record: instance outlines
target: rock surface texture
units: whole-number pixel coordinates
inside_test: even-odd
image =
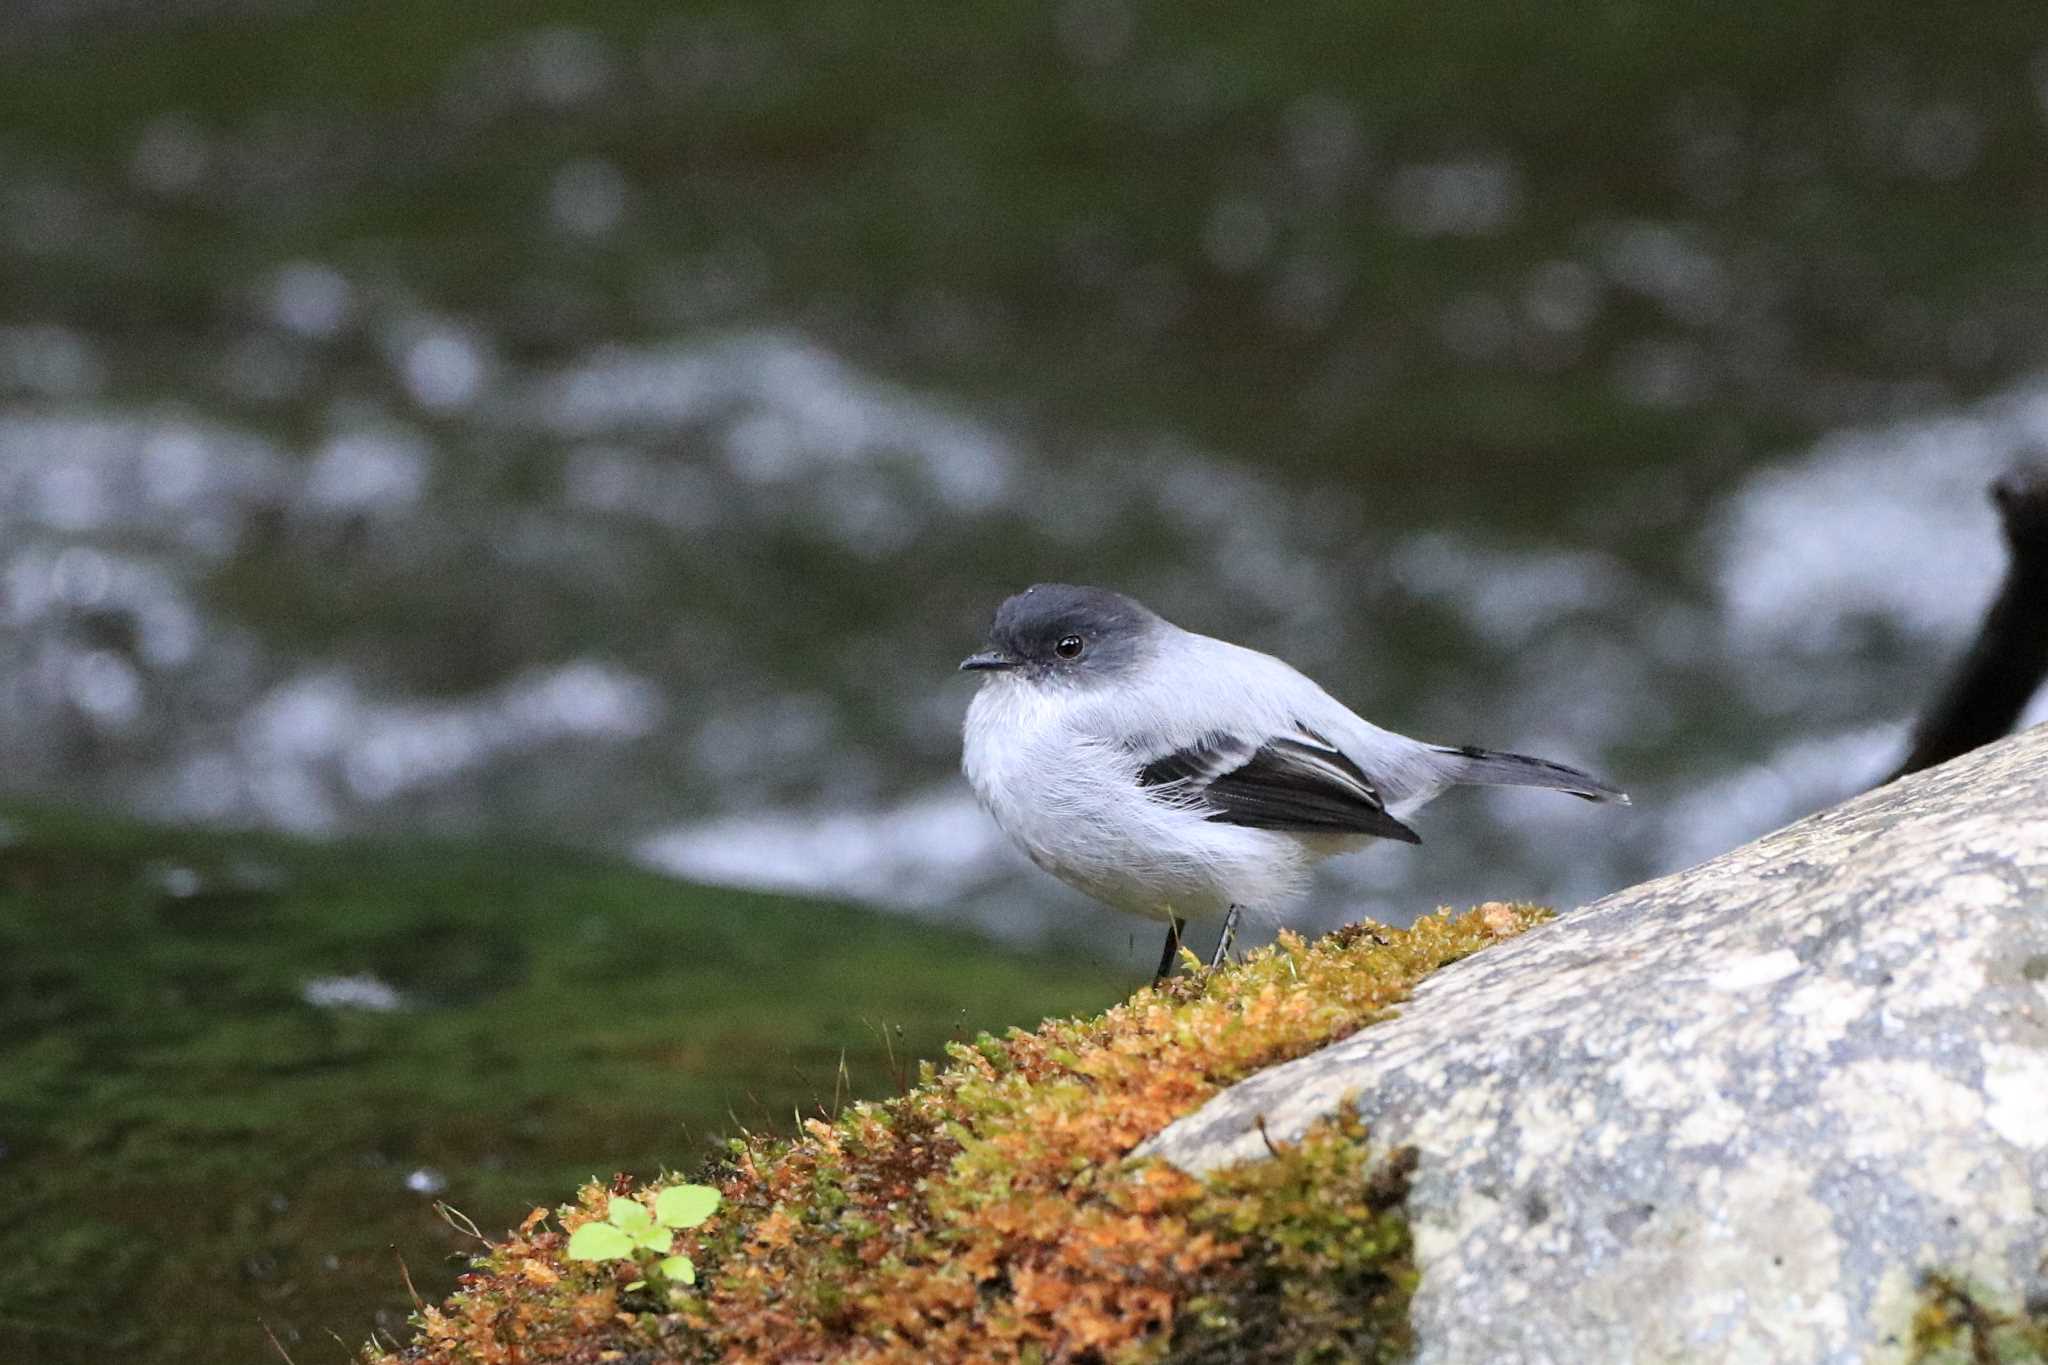
[[[1256,1118],[1281,1142],[1348,1101],[1383,1143],[1415,1145],[1421,1162],[1410,1203],[1422,1280],[1412,1306],[1421,1362],[1672,1361],[1862,1362],[1902,1359],[1921,1273],[1947,1270],[2011,1299],[2048,1293],[2048,726],[1854,799],[1689,870],[1620,892],[1429,978],[1396,1018],[1234,1086],[1141,1148],[1195,1171],[1264,1154]]]

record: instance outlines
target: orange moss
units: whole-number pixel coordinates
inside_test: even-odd
[[[1382,1016],[1434,969],[1541,921],[1545,912],[1497,904],[1460,916],[1432,915],[1406,931],[1358,924],[1311,945],[1290,934],[1233,969],[1175,979],[1087,1021],[1062,1020],[954,1046],[943,1070],[927,1063],[909,1094],[806,1122],[796,1137],[736,1140],[729,1165],[705,1178],[720,1186],[725,1202],[687,1250],[699,1265],[700,1285],[657,1304],[625,1264],[583,1265],[562,1258],[567,1232],[600,1213],[610,1190],[589,1186],[548,1232],[540,1211],[483,1259],[444,1309],[424,1311],[405,1360],[435,1365],[510,1365],[519,1362],[860,1359],[866,1361],[1151,1360],[1179,1342],[1229,1340],[1175,1324],[1194,1302],[1206,1323],[1228,1325],[1232,1269],[1256,1249],[1242,1220],[1218,1219],[1220,1190],[1162,1163],[1125,1160],[1136,1144],[1238,1078],[1341,1038]],[[1356,1217],[1293,1248],[1311,1271],[1331,1254],[1316,1248],[1406,1250],[1384,1225],[1386,1199],[1357,1194]],[[1307,1179],[1336,1159],[1324,1147],[1303,1144],[1304,1161],[1278,1179]],[[1365,1158],[1356,1134],[1346,1134],[1349,1170]]]

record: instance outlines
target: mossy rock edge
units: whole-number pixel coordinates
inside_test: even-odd
[[[1404,1207],[1415,1154],[1381,1149],[1358,1122],[1341,1116],[1236,1168],[1198,1177],[1129,1153],[1140,1141],[1237,1078],[1380,1021],[1432,970],[1542,922],[1548,912],[1496,903],[1462,915],[1436,914],[1405,930],[1358,924],[1310,945],[1291,934],[1232,968],[1178,978],[1100,1014],[958,1044],[901,1096],[810,1119],[795,1138],[738,1138],[722,1166],[696,1177],[719,1186],[724,1203],[700,1236],[677,1242],[699,1267],[696,1286],[650,1288],[632,1263],[572,1263],[562,1255],[568,1236],[620,1195],[647,1199],[674,1180],[587,1185],[573,1205],[534,1211],[518,1231],[480,1258],[447,1305],[422,1309],[411,1344],[371,1345],[365,1361],[493,1365],[503,1362],[848,1358],[911,1361],[1394,1361],[1408,1352],[1407,1303],[1417,1281]]]

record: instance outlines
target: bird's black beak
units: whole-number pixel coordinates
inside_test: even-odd
[[[969,656],[960,663],[959,670],[964,671],[1005,670],[1017,667],[1020,661],[1006,653],[998,650],[987,650]]]

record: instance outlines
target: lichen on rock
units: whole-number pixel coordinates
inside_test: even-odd
[[[2048,1365],[2048,1299],[2012,1308],[2002,1306],[1984,1289],[1938,1270],[1923,1276],[1919,1306],[1912,1320],[1910,1365]]]

